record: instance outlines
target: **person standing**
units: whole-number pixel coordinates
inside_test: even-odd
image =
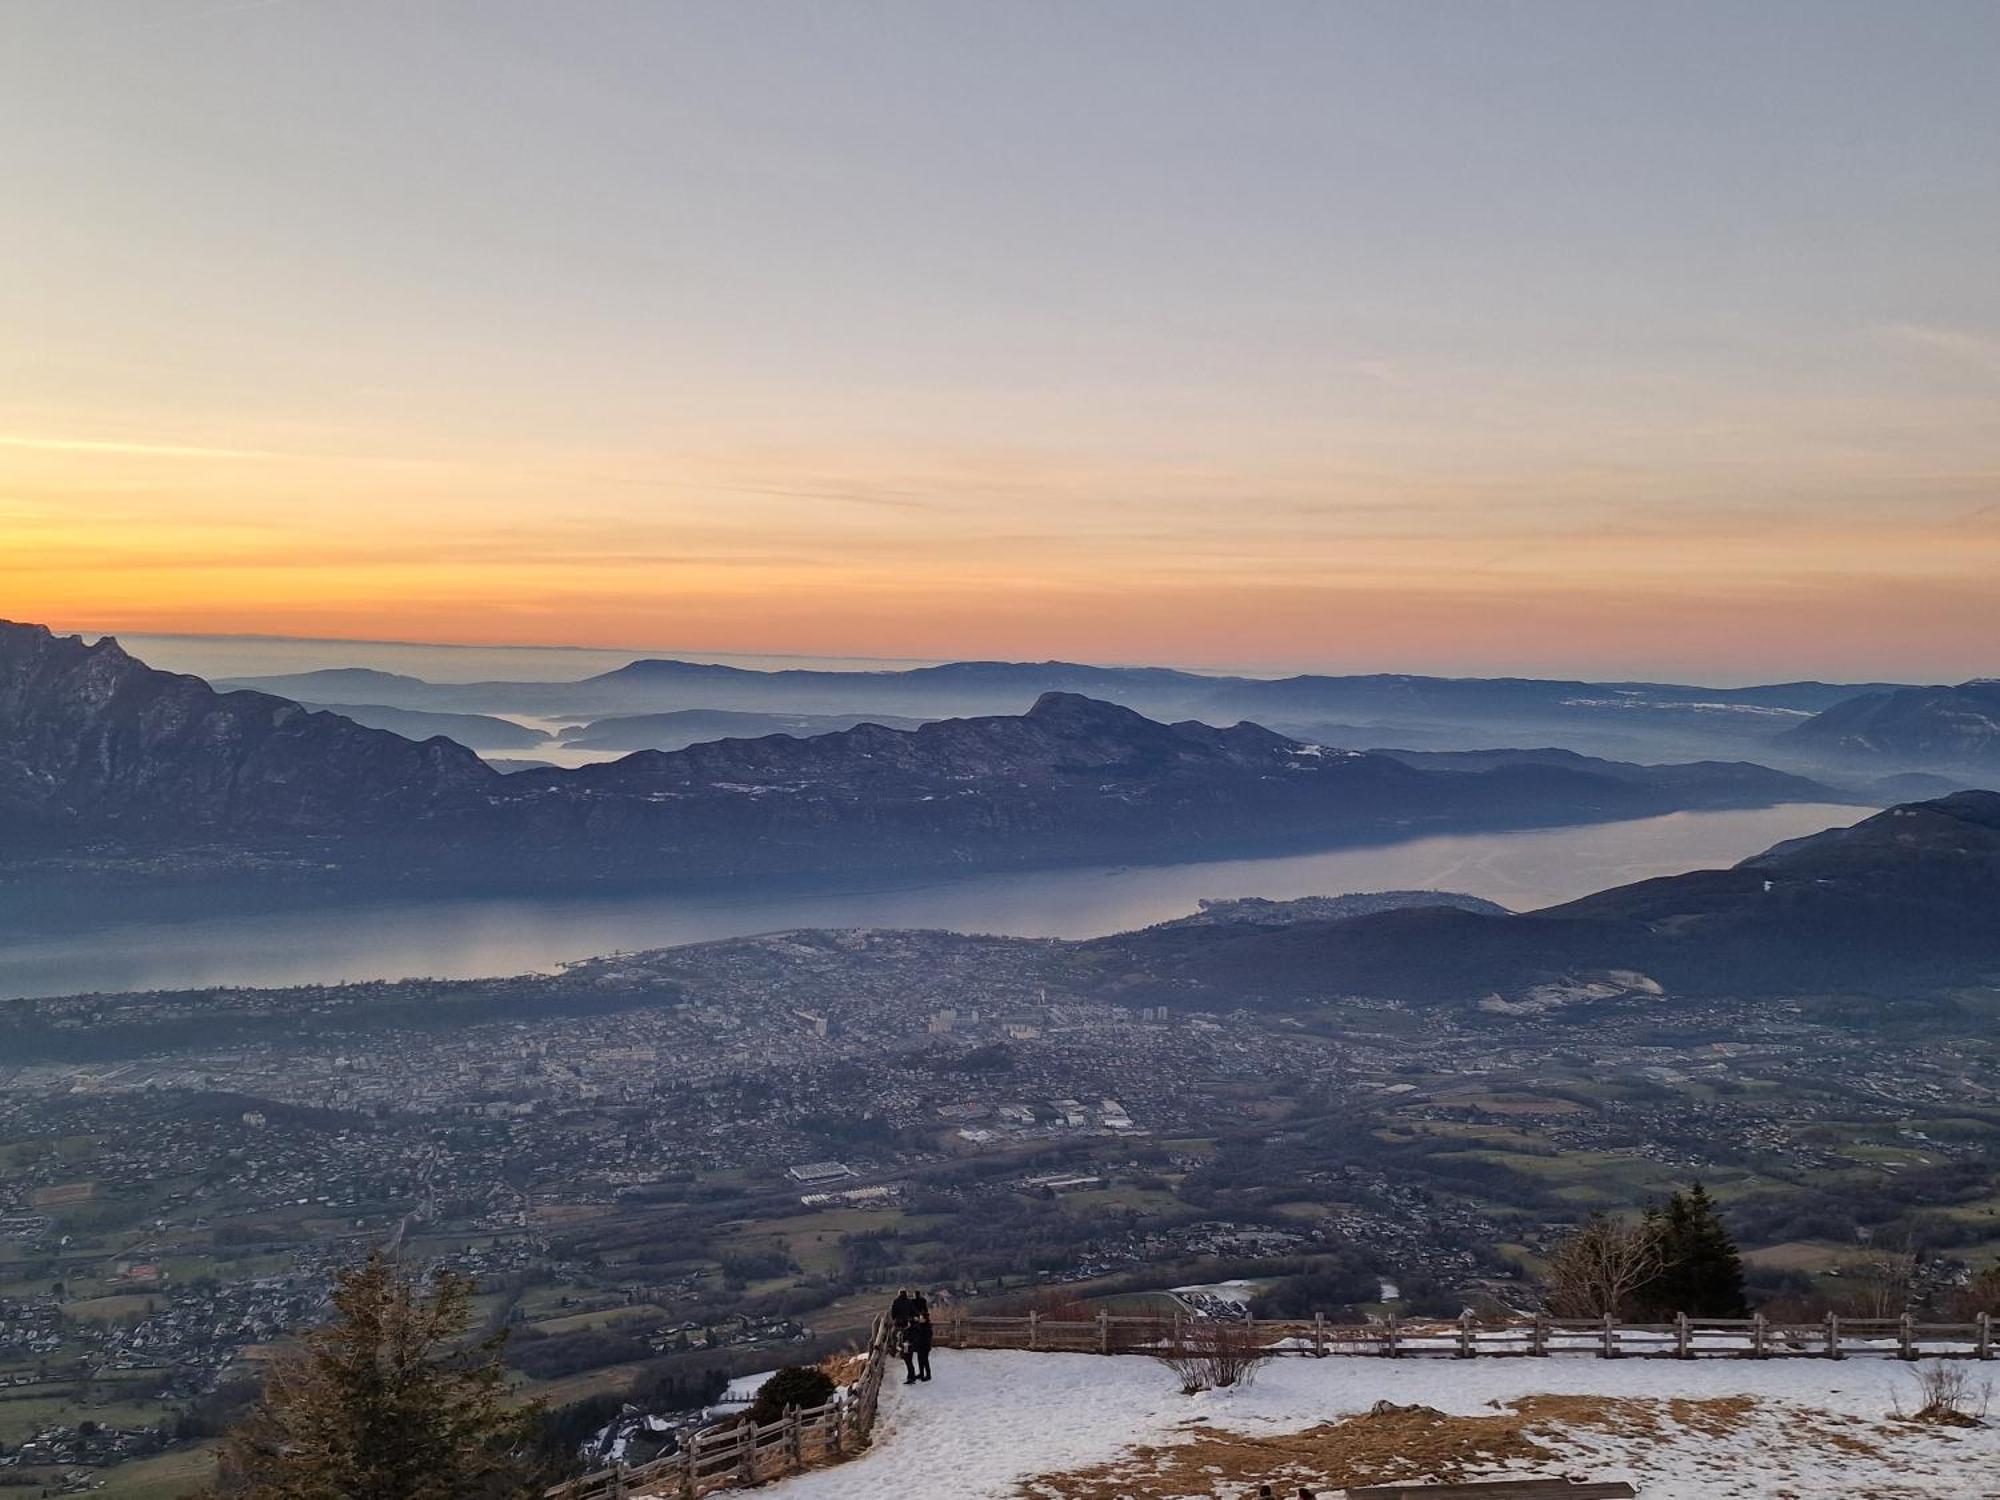
[[[891,1306],[890,1312],[895,1350],[903,1359],[906,1369],[906,1384],[916,1383],[917,1373],[912,1336],[912,1322],[922,1301],[921,1296],[908,1287],[900,1289]]]
[[[914,1358],[913,1379],[929,1382],[931,1378],[930,1357],[933,1339],[933,1328],[927,1304],[919,1295],[919,1308],[913,1317],[909,1329],[909,1345]]]

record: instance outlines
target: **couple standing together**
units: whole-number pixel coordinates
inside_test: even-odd
[[[906,1384],[931,1380],[930,1357],[933,1333],[928,1302],[921,1292],[904,1287],[891,1304],[890,1315],[906,1370]]]

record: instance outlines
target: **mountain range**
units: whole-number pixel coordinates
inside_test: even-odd
[[[1249,724],[1159,723],[1127,708],[1063,691],[1044,692],[1023,714],[940,720],[907,731],[869,724],[822,736],[719,740],[570,770],[531,768],[503,776],[450,739],[410,740],[261,691],[217,691],[197,678],[149,669],[109,639],[90,644],[34,626],[0,624],[0,833],[16,851],[249,849],[375,880],[509,884],[954,870],[1221,857],[1463,829],[1538,826],[1633,817],[1684,808],[1830,800],[1827,787],[1755,765],[1624,767],[1546,751],[1453,764],[1332,749]]]
[[[1194,719],[1221,727],[1248,719],[1296,737],[1352,745],[1449,749],[1555,744],[1596,754],[1651,759],[1741,753],[1843,701],[1892,686],[1801,682],[1730,688],[1655,683],[1525,679],[1457,679],[1398,674],[1339,676],[1312,674],[1273,679],[1203,674],[1164,668],[969,661],[899,670],[750,669],[669,659],[644,659],[582,681],[434,683],[399,674],[351,668],[217,682],[312,702],[386,705],[428,711],[586,720],[697,710],[915,720],[1024,713],[1044,692],[1069,692],[1120,704],[1160,720]]]

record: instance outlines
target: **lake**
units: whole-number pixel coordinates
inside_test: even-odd
[[[1844,805],[1801,804],[1745,811],[1679,813],[1641,820],[1543,830],[1435,837],[1305,855],[1173,865],[1024,872],[776,892],[738,886],[703,894],[500,897],[332,906],[170,922],[102,922],[72,930],[0,941],[0,998],[100,991],[240,985],[263,986],[414,977],[476,977],[549,970],[576,958],[800,927],[910,927],[1075,938],[1128,930],[1189,913],[1202,898],[1287,897],[1412,888],[1462,891],[1524,911],[1644,878],[1733,863],[1782,840],[1857,821],[1867,810]]]

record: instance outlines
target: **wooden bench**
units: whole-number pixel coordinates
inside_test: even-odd
[[[1633,1500],[1637,1493],[1627,1482],[1573,1482],[1561,1479],[1528,1479],[1429,1484],[1393,1484],[1348,1488],[1345,1493],[1349,1500]]]

